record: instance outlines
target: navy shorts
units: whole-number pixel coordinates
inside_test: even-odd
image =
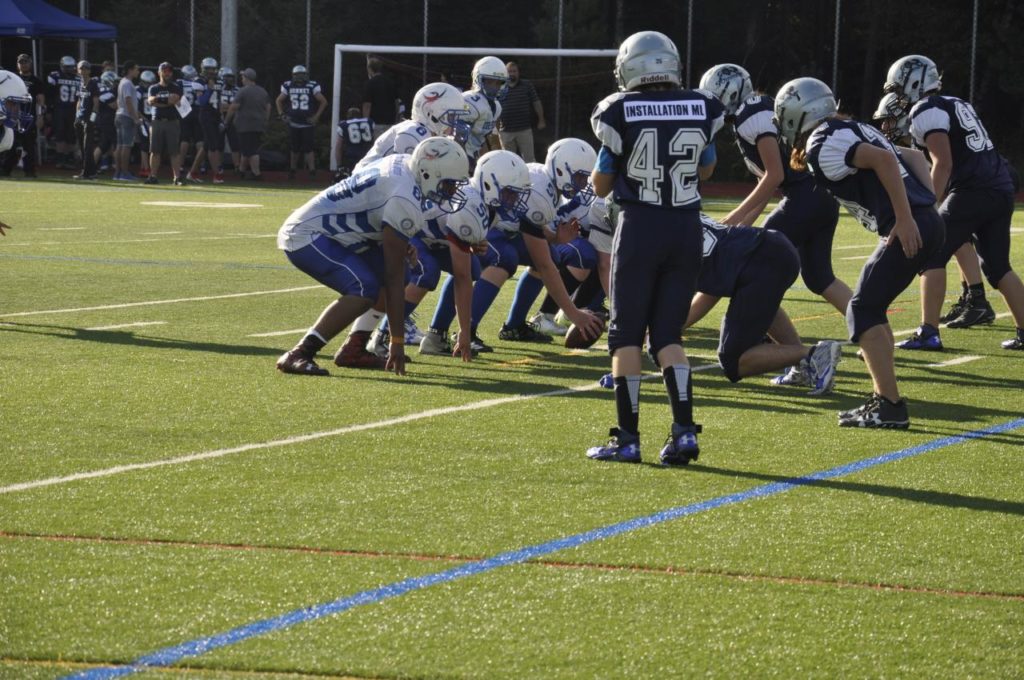
[[[418,261],[416,266],[411,268],[411,283],[426,290],[431,291],[435,290],[439,283],[441,271],[453,274],[452,268],[451,250],[447,244],[433,247],[427,245],[420,238],[413,238],[410,243],[416,248]],[[481,270],[479,258],[471,255],[471,277],[474,282],[479,278]]]
[[[742,267],[736,281],[736,287],[730,298],[728,309],[722,321],[718,351],[719,362],[729,380],[733,382],[739,382],[739,360],[743,353],[760,343],[771,324],[786,292],[796,279],[800,269],[800,262],[797,250],[785,236],[774,231],[766,231],[757,248],[751,253],[746,265]]]
[[[68,144],[76,144],[75,117],[75,111],[73,106],[69,107],[56,107],[53,112],[52,119],[54,141]]]
[[[532,266],[532,261],[526,248],[524,238],[522,234],[491,228],[487,234],[488,251],[482,257],[482,267],[497,267],[505,270],[510,276],[514,275],[519,265]]]
[[[701,265],[703,246],[703,234],[698,212],[627,203],[622,206],[619,225],[613,243],[610,280],[611,316],[608,337],[609,352],[614,353],[618,348],[643,345],[645,334],[650,333],[651,350],[656,354],[667,345],[681,344],[681,330],[688,314]]]
[[[817,187],[815,181],[800,182],[786,190],[786,195],[776,208],[768,216],[762,226],[767,229],[773,229],[785,234],[796,248],[799,255],[802,278],[810,291],[816,294],[823,292],[835,279],[831,261],[833,240],[838,221],[839,205],[826,189]]]
[[[982,270],[991,287],[996,288],[999,282],[1011,269],[1009,258],[1010,248],[1010,229],[1015,197],[1010,192],[980,189],[976,190],[955,191],[948,195],[939,210],[946,227],[946,242],[929,261],[925,269],[943,269],[957,250],[964,244],[973,240],[981,261]]]
[[[190,144],[201,143],[203,140],[202,130],[199,121],[198,113],[194,111],[180,121],[180,142]]]
[[[343,295],[352,295],[376,300],[385,278],[385,270],[383,252],[381,247],[373,245],[358,253],[326,236],[318,236],[311,244],[294,251],[285,251],[286,256],[293,265],[319,282]]]
[[[559,266],[571,267],[586,270],[596,269],[598,260],[596,248],[586,237],[580,236],[568,243],[551,246],[554,263]]]
[[[204,110],[200,112],[200,123],[202,131],[202,137],[205,147],[208,152],[221,152],[224,148],[224,136],[220,128],[220,118],[217,112],[210,110]]]
[[[307,127],[293,127],[289,126],[290,149],[292,153],[308,153],[314,151],[314,134],[315,128],[311,126]]]
[[[914,258],[907,258],[898,242],[887,247],[885,239],[881,240],[863,268],[847,310],[847,321],[850,340],[856,343],[864,332],[875,326],[888,323],[887,310],[892,301],[907,288],[917,275],[926,269],[926,264],[942,246],[945,232],[944,223],[938,212],[931,206],[913,207],[913,214],[922,238],[922,246]]]

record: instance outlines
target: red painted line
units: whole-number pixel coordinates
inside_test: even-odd
[[[964,598],[974,598],[1024,602],[1024,594],[992,591],[974,591],[914,586],[892,583],[872,583],[803,577],[794,577],[708,569],[688,569],[674,566],[654,567],[650,565],[590,563],[549,560],[532,560],[524,564],[552,568],[688,576],[707,576],[736,579],[742,581],[858,589]],[[198,549],[310,554],[377,559],[405,559],[421,561],[455,563],[470,562],[482,559],[478,556],[355,550],[342,550],[303,546],[282,546],[182,541],[167,539],[143,539],[53,534],[42,534],[0,531],[0,539],[23,539],[137,546],[161,546]]]

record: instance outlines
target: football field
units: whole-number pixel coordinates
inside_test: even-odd
[[[0,678],[112,677],[279,678],[965,677],[1024,678],[1024,353],[1000,349],[1015,327],[998,292],[987,291],[998,316],[994,325],[943,331],[943,353],[897,353],[897,374],[913,420],[909,432],[839,429],[835,413],[860,405],[871,388],[866,368],[846,346],[834,393],[820,398],[755,377],[733,385],[722,374],[715,355],[723,303],[685,337],[694,365],[695,416],[704,428],[699,462],[675,470],[654,465],[671,421],[664,390],[652,364],[642,390],[640,424],[645,465],[590,462],[583,451],[606,440],[615,412],[611,393],[596,384],[609,365],[606,351],[498,341],[515,282],[506,285],[479,332],[496,350],[471,362],[413,354],[407,376],[335,368],[336,339],[319,358],[330,378],[283,376],[273,366],[334,296],[289,264],[274,243],[278,227],[311,189],[192,186],[185,188],[12,181],[0,184],[0,219],[14,228],[0,240]],[[805,341],[846,338],[845,319],[798,281],[784,303]],[[836,273],[852,287],[876,240],[843,212],[833,254]],[[909,335],[920,320],[916,281],[889,310],[897,338]],[[1015,213],[1012,263],[1024,270],[1024,210]],[[418,325],[427,327],[436,299],[432,292],[420,307]],[[711,199],[706,212],[721,218],[734,203]],[[951,265],[948,302],[960,291]]]

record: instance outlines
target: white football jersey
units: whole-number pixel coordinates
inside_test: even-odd
[[[484,205],[478,192],[470,186],[466,186],[461,189],[466,195],[466,206],[453,213],[446,213],[442,211],[429,201],[425,202],[424,216],[425,220],[424,228],[419,237],[430,249],[448,245],[448,235],[450,231],[461,237],[465,237],[476,230],[476,226],[482,224],[485,233],[489,216],[489,212]]]
[[[344,180],[322,191],[289,216],[278,233],[278,249],[293,251],[309,245],[317,237],[325,235],[354,250],[364,249],[382,240],[384,224],[388,224],[406,238],[414,237],[422,230],[424,223],[422,195],[409,166],[410,156],[399,154],[371,163]]]
[[[611,254],[613,237],[616,228],[617,216],[617,210],[612,209],[612,205],[605,198],[596,197],[590,205],[587,223],[589,231],[587,237],[590,242],[599,252]]]
[[[412,154],[418,144],[431,136],[429,130],[421,124],[411,120],[402,122],[391,127],[375,141],[367,155],[357,163],[354,169],[356,171],[377,160],[395,154]]]
[[[539,163],[527,163],[531,184],[531,191],[528,198],[525,219],[536,225],[553,232],[557,201],[557,196],[555,188],[544,166]],[[520,226],[518,221],[509,221],[498,218],[493,226],[508,232],[519,232]]]
[[[469,110],[465,120],[471,127],[469,137],[465,146],[466,153],[472,159],[476,158],[487,138],[494,130],[501,113],[501,104],[495,100],[492,107],[486,96],[476,90],[470,90],[462,93]]]

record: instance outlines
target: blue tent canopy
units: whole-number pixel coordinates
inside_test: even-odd
[[[0,0],[0,37],[94,39],[117,40],[117,30],[115,26],[84,19],[56,8],[40,0]]]

